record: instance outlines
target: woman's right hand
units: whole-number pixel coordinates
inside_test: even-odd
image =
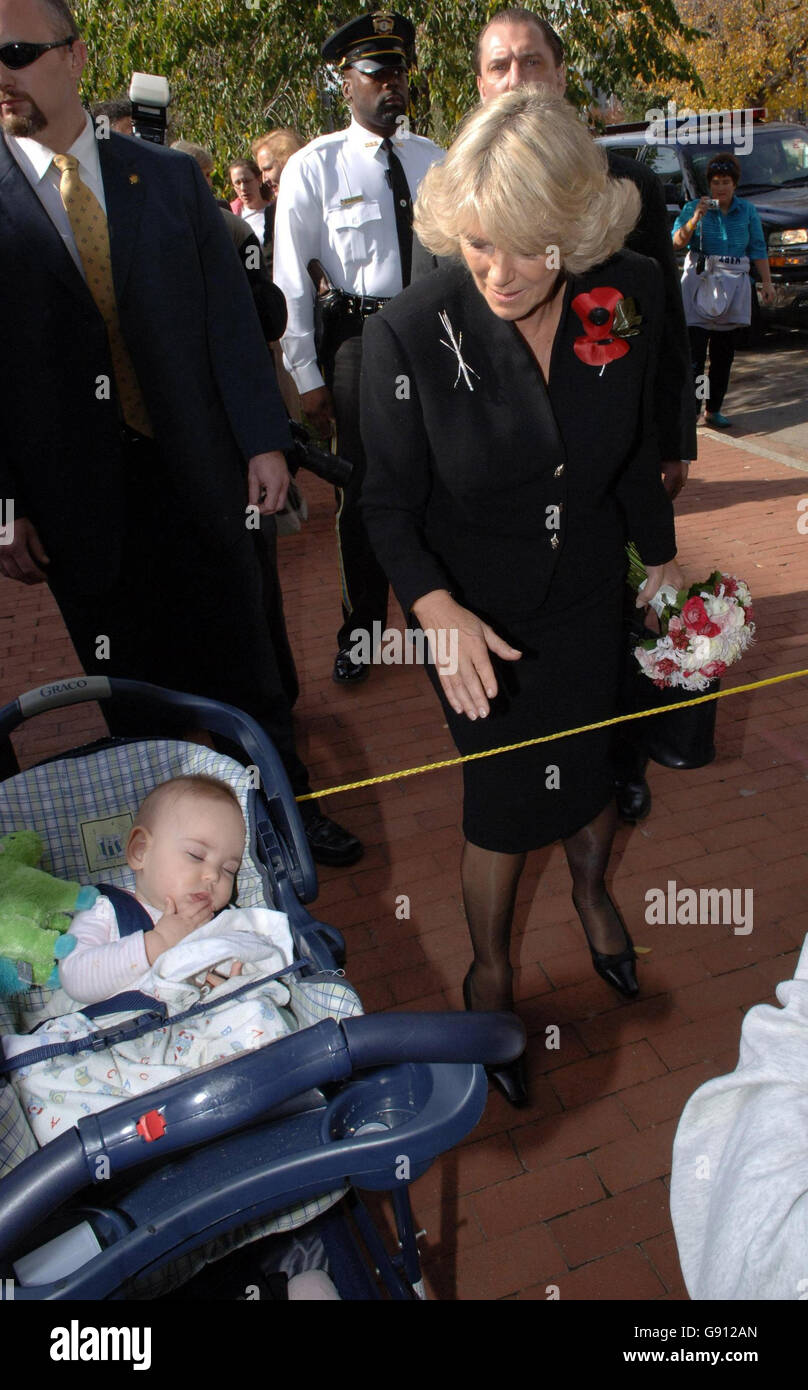
[[[455,602],[446,590],[437,590],[426,595],[413,604],[413,611],[430,642],[430,647],[444,694],[455,713],[464,714],[471,720],[486,717],[490,709],[489,701],[496,696],[498,688],[489,651],[506,660],[518,660],[522,653],[508,644],[474,614]],[[442,656],[448,652],[450,657],[442,666],[438,665],[438,653]]]
[[[691,220],[697,224],[707,212],[711,210],[711,199],[707,196],[702,196],[699,200],[697,205],[693,212]]]

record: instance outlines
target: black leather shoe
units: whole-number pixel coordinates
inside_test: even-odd
[[[627,944],[623,951],[613,954],[605,954],[595,951],[587,937],[594,969],[601,978],[625,998],[635,998],[639,992],[639,986],[636,975],[636,957],[631,937],[620,918]]]
[[[307,815],[303,814],[304,830],[315,862],[329,866],[348,866],[358,861],[364,853],[364,847],[358,838],[332,820],[318,812]]]
[[[636,780],[616,781],[615,786],[617,806],[620,817],[625,823],[634,824],[650,815],[652,801],[650,788],[646,779],[642,777]]]
[[[515,1108],[521,1108],[528,1104],[528,1096],[524,1052],[511,1063],[487,1066],[485,1070],[490,1083],[494,1085]],[[464,1004],[467,1011],[472,1011],[472,1006],[470,1001],[469,972],[463,980],[462,989]]]
[[[489,1080],[515,1108],[522,1108],[528,1104],[528,1098],[524,1052],[513,1062],[496,1066],[487,1066],[485,1070]]]
[[[351,685],[360,683],[367,679],[370,671],[369,664],[354,660],[351,654],[353,649],[349,647],[344,647],[339,650],[334,663],[332,678],[335,683]]]

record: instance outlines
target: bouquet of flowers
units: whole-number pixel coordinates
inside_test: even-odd
[[[641,669],[659,689],[678,687],[690,692],[703,692],[712,680],[719,678],[750,646],[755,632],[754,613],[749,589],[742,580],[715,570],[706,580],[677,591],[665,584],[649,603],[660,619],[660,636],[639,641],[633,652]],[[636,547],[629,545],[629,583],[636,592],[641,592],[647,576]]]

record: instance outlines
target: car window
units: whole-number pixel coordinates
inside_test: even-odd
[[[648,147],[647,162],[664,183],[680,183],[682,179],[682,172],[678,156],[675,147],[664,145],[652,145]]]
[[[790,130],[769,131],[762,127],[754,127],[752,149],[746,154],[737,155],[742,171],[738,191],[743,195],[744,188],[750,186],[780,187],[795,179],[808,177],[808,133],[805,127],[795,127]],[[693,170],[700,193],[707,193],[706,169],[713,156],[726,152],[727,145],[694,148],[692,155]]]
[[[679,157],[675,147],[663,144],[648,146],[647,162],[664,185],[673,185],[677,191],[675,195],[669,193],[667,199],[669,206],[675,206],[676,202],[683,202],[685,195],[683,191],[683,173]]]
[[[628,145],[613,143],[607,140],[597,142],[603,144],[612,152],[624,158],[643,161],[645,157],[646,146],[644,142],[637,145]]]

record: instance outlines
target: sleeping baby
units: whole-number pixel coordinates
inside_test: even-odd
[[[38,1142],[45,1143],[84,1116],[170,1081],[191,1070],[267,1043],[296,1029],[285,984],[258,981],[290,964],[293,944],[285,915],[265,908],[229,909],[246,841],[246,828],[239,800],[228,785],[206,776],[183,776],[159,785],[143,801],[127,841],[126,857],[135,881],[134,895],[104,889],[91,910],[77,914],[70,929],[78,944],[60,964],[63,1007],[75,1001],[78,1010],[47,1019],[32,1034],[5,1036],[2,1047],[8,1058],[46,1044],[61,1044],[94,1033],[146,1008],[122,1000],[121,1011],[90,1020],[80,1009],[137,990],[166,1004],[170,1015],[165,1025],[136,1038],[94,1051],[57,1055],[11,1074]],[[173,1024],[170,1019],[208,996],[221,1003],[189,1019]],[[252,974],[257,977],[255,990],[227,1000]]]
[[[135,879],[134,897],[155,925],[121,938],[115,909],[109,898],[102,895],[91,909],[76,915],[70,930],[78,944],[60,966],[60,981],[64,990],[79,1003],[92,1004],[143,986],[143,978],[159,957],[217,914],[230,902],[245,846],[245,824],[238,798],[227,784],[207,776],[178,777],[156,787],[142,802],[127,842],[126,859]],[[207,982],[214,986],[222,978],[212,973]],[[236,961],[231,973],[239,973],[241,966]]]

